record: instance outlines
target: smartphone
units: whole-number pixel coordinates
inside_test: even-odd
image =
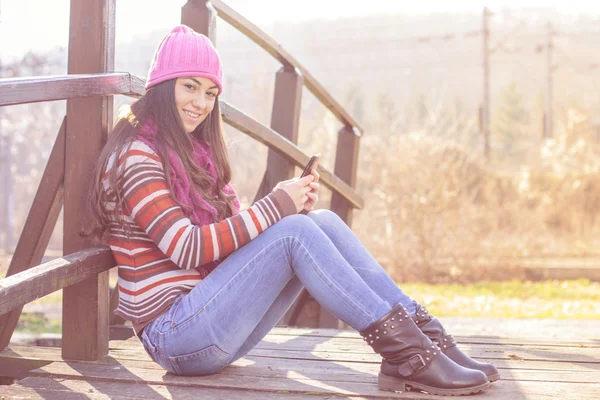
[[[300,178],[302,178],[310,174],[311,174],[311,170],[317,168],[318,164],[321,155],[322,154],[318,153],[311,157],[304,170]]]

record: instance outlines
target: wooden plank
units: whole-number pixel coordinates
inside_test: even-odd
[[[281,68],[276,74],[275,89],[271,118],[271,129],[285,138],[295,145],[298,143],[298,134],[303,78],[292,69]],[[294,170],[294,164],[275,150],[269,148],[267,159],[267,167],[256,195],[254,201],[259,200],[269,194],[278,182],[292,178]]]
[[[91,173],[112,124],[113,101],[112,97],[67,100],[67,130],[65,156],[65,190],[63,251],[67,255],[93,246],[91,239],[80,234],[88,211],[86,202]],[[94,360],[106,355],[108,351],[109,322],[108,293],[108,271],[64,289],[63,298],[63,357],[67,359]],[[114,71],[114,58],[115,0],[71,0],[70,18],[68,74],[91,73],[105,73]]]
[[[269,360],[261,365],[258,360],[247,358],[239,360],[218,374],[225,378],[221,381],[216,381],[215,387],[229,388],[228,382],[234,380],[241,383],[237,388],[246,388],[254,390],[260,390],[259,386],[253,387],[243,384],[258,379],[266,382],[274,380],[281,382],[280,389],[289,389],[286,383],[287,379],[292,376],[300,380],[308,379],[319,382],[323,386],[339,387],[354,382],[371,383],[374,387],[379,366],[375,364],[347,363],[334,363],[314,362],[310,366],[306,361],[300,362],[289,360],[284,364],[279,361],[275,363]],[[579,387],[597,386],[598,378],[598,372],[589,370],[583,371],[559,370],[540,371],[534,369],[508,370],[500,369],[503,383],[512,382],[520,386],[522,382],[537,382],[547,385],[555,382],[560,384],[569,383],[578,384],[572,388],[579,391]],[[150,361],[120,361],[105,366],[114,370],[121,371],[120,377],[135,375],[134,382],[138,383],[142,379],[147,380],[147,376],[141,376],[135,371],[142,370],[154,370],[149,375],[163,377],[170,376],[156,364]],[[74,363],[65,363],[85,376],[61,376],[65,379],[89,379],[89,373]],[[185,387],[195,387],[194,381]],[[42,374],[38,376],[53,376],[53,374]],[[180,382],[173,382],[174,387]],[[110,376],[106,378],[113,383]],[[197,379],[192,376],[186,379]],[[97,373],[102,375],[102,370]],[[91,364],[92,367],[98,364]],[[269,387],[277,386],[274,384]]]
[[[431,396],[417,393],[397,394],[382,392],[376,389],[377,362],[331,362],[290,359],[258,358],[251,355],[238,361],[218,374],[205,377],[177,377],[166,373],[156,364],[149,360],[138,343],[136,347],[143,355],[138,359],[125,359],[119,356],[123,354],[112,350],[110,358],[103,359],[103,364],[59,361],[44,365],[31,375],[44,378],[62,379],[78,391],[92,389],[91,394],[102,393],[109,395],[101,385],[132,385],[147,396],[146,387],[164,384],[169,393],[177,393],[176,399],[188,393],[205,393],[209,390],[231,396],[231,389],[247,390],[264,394],[285,390],[286,399],[292,394],[344,395],[348,397],[441,399],[445,397]],[[559,398],[563,400],[595,399],[600,394],[597,382],[600,371],[589,364],[556,362],[520,362],[506,360],[507,365],[499,365],[503,380],[496,383],[485,393],[479,394],[477,398],[496,400],[513,399],[530,399]],[[18,347],[15,354],[22,350],[44,357],[45,351],[56,357],[60,356],[56,349],[37,349],[29,347]],[[0,354],[0,365],[15,365],[15,358],[8,363],[3,358],[7,351]],[[136,341],[131,340],[117,344],[127,346],[132,350]],[[122,393],[130,393],[127,386],[121,386]],[[538,366],[549,365],[545,370]],[[600,364],[597,359],[594,365]]]
[[[289,371],[301,371],[314,379],[325,381],[351,381],[364,378],[365,374],[373,376],[377,375],[379,368],[379,362],[346,362],[342,361],[330,362],[318,360],[254,357],[250,354],[222,371],[221,374],[236,376],[243,378],[262,377],[268,378],[273,377],[285,378]],[[499,369],[502,379],[519,381],[566,382],[593,383],[598,382],[600,378],[600,372],[594,369],[590,369],[589,364],[581,363],[547,362],[534,362],[530,361],[520,362],[506,360],[499,363],[493,362]],[[41,352],[38,357],[46,359],[25,359],[17,357],[2,357],[0,365],[8,363],[13,367],[4,376],[24,377],[30,370],[43,366],[53,361],[62,362],[57,351],[53,351],[48,354]],[[105,364],[127,368],[133,367],[140,368],[162,370],[160,366],[152,361],[141,348],[136,354],[119,351],[110,352],[112,359],[102,360]]]
[[[9,78],[0,79],[0,106],[4,106],[40,102],[100,96],[125,95],[139,98],[145,92],[142,79],[127,73],[107,73],[105,74],[78,74],[68,75]]]
[[[61,258],[56,259],[11,276],[0,280],[0,314],[4,313],[61,289],[68,287],[105,272],[115,265],[112,253],[108,247],[88,248]]]
[[[181,23],[188,26],[193,29],[193,30],[206,36],[210,39],[214,46],[216,46],[216,22],[217,12],[209,0],[188,0],[184,6],[182,6],[181,19]]]
[[[358,160],[359,142],[358,138],[352,132],[352,127],[346,126],[339,131],[334,172],[341,179],[352,188],[356,188],[356,183]],[[338,214],[341,219],[345,221],[347,225],[351,226],[352,220],[352,205],[342,196],[334,192],[331,199],[331,210]]]
[[[216,9],[220,17],[262,48],[270,54],[287,68],[296,68],[304,78],[304,83],[309,91],[345,125],[354,127],[353,131],[356,136],[361,136],[363,129],[354,118],[350,115],[302,65],[277,43],[263,31],[223,2],[219,0],[210,1]]]
[[[35,353],[36,348],[32,346],[25,354],[30,356],[25,357],[9,348],[0,352],[0,377],[8,377],[20,379],[27,377],[30,371],[58,360],[63,360],[60,357],[60,349],[52,349],[52,353],[44,352],[37,354]]]
[[[64,156],[66,117],[63,120],[36,193],[8,269],[6,276],[11,276],[39,264],[42,259],[59,216],[63,203]],[[0,350],[7,348],[22,311],[22,307],[20,306],[7,313],[0,311]]]
[[[228,124],[277,152],[291,162],[302,168],[306,165],[310,157],[294,144],[288,140],[279,135],[274,131],[227,103],[221,100],[220,105],[223,120]],[[321,165],[319,165],[320,181],[323,185],[338,193],[348,200],[352,206],[359,209],[363,209],[364,201],[352,187],[326,169]]]
[[[226,400],[237,399],[258,400],[281,399],[284,395],[286,400],[295,400],[308,399],[312,400],[325,399],[331,399],[331,396],[324,396],[308,394],[292,394],[282,390],[274,393],[249,391],[245,390],[204,388],[200,391],[195,388],[149,384],[143,382],[131,383],[104,382],[85,380],[69,380],[61,378],[30,377],[17,382],[13,385],[2,388],[2,395],[12,398],[27,399],[82,399],[82,394],[89,399],[145,399],[154,398],[190,400],[196,399],[205,400],[221,399]]]
[[[255,390],[269,392],[275,392],[284,389],[292,393],[300,393],[333,394],[371,396],[377,398],[403,398],[438,399],[443,397],[414,393],[399,394],[379,391],[376,385],[376,376],[366,374],[361,380],[341,381],[335,379],[335,373],[330,374],[331,380],[325,381],[309,376],[300,369],[290,370],[285,377],[250,377],[246,379],[224,374],[216,374],[204,377],[184,377],[171,375],[160,370],[132,367],[106,365],[94,363],[72,362],[54,362],[31,372],[31,376],[77,379],[84,377],[89,381],[119,382],[123,383],[143,381],[150,384],[163,384],[169,386]],[[556,398],[563,400],[578,399],[594,399],[600,397],[600,388],[597,383],[588,384],[564,382],[539,382],[502,380],[493,384],[491,389],[479,395],[478,398],[499,400],[512,399],[529,399]],[[324,363],[323,367],[326,371],[330,365]]]
[[[366,382],[321,382],[305,376],[298,372],[291,371],[287,378],[274,378],[254,377],[250,379],[242,379],[238,376],[232,376],[221,374],[216,374],[204,377],[185,377],[172,375],[159,370],[131,367],[127,368],[102,365],[98,364],[94,365],[77,362],[68,364],[61,362],[55,362],[31,372],[31,376],[50,377],[68,379],[80,379],[84,377],[88,380],[109,382],[128,383],[142,380],[147,383],[201,389],[209,388],[232,389],[238,389],[267,392],[277,392],[283,389],[291,393],[312,393],[320,395],[332,394],[359,395],[366,395],[378,398],[403,398],[396,394],[378,391],[373,376]],[[430,397],[422,397],[426,400]]]
[[[535,360],[521,360],[508,357],[492,360],[497,367],[503,369],[513,369],[537,371],[566,371],[584,373],[588,372],[598,374],[594,369],[590,369],[590,365],[595,365],[596,363],[573,361],[565,362],[561,360],[554,361],[553,353],[549,352],[548,357]],[[37,368],[37,362],[62,361],[59,348],[23,346],[12,346],[0,354],[0,365],[13,365],[18,361],[27,366],[29,362],[33,363],[29,369]],[[159,368],[151,360],[137,339],[125,341],[111,341],[110,358],[101,360],[103,363],[129,365],[133,363],[137,365],[143,365],[147,368]],[[300,357],[288,357],[277,355],[276,351],[269,355],[261,354],[260,350],[264,350],[259,347],[252,350],[245,358],[257,365],[268,364],[276,367],[290,363],[300,366],[305,369],[310,365],[319,365],[324,362],[331,361],[323,358],[311,355],[311,349],[303,350],[306,354]],[[380,359],[374,356],[366,360],[346,359],[334,360],[336,365],[352,365],[356,369],[358,365],[373,366],[378,366]],[[487,358],[479,357],[468,351],[473,358],[481,360],[487,360]],[[285,352],[285,347],[280,348]]]

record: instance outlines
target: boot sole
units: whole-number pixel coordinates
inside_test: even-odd
[[[378,380],[378,385],[380,390],[399,392],[407,392],[413,389],[421,390],[434,395],[446,395],[455,396],[475,394],[485,390],[490,386],[490,381],[480,385],[465,388],[449,389],[438,388],[432,387],[412,381],[398,378],[379,373]]]
[[[500,375],[499,373],[497,374],[489,375],[488,378],[488,380],[491,382],[489,383],[497,381],[500,379]]]

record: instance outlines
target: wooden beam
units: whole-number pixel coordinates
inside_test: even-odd
[[[303,78],[293,69],[287,69],[283,67],[276,73],[275,91],[272,109],[271,125],[271,129],[296,145],[298,141],[298,131],[300,115],[301,99],[303,84]],[[259,188],[255,197],[255,201],[267,196],[278,182],[292,178],[294,170],[294,164],[278,152],[269,148],[267,159],[267,167]]]
[[[90,248],[53,260],[18,273],[0,280],[0,314],[8,312],[56,291],[70,286],[102,273],[113,267],[115,263],[111,250],[107,247],[100,248]]]
[[[304,78],[304,83],[309,91],[345,125],[354,127],[353,133],[358,136],[362,135],[363,129],[358,123],[327,91],[312,75],[309,71],[305,68],[282,47],[263,31],[223,2],[219,0],[212,0],[211,2],[220,17],[254,42],[270,54],[287,68],[296,68]]]
[[[26,221],[9,266],[6,276],[12,276],[36,265],[40,264],[63,205],[64,154],[66,119],[63,119],[59,132],[40,182]],[[17,324],[23,308],[19,307],[7,313],[0,312],[0,350],[7,347]]]
[[[339,177],[347,184],[354,189],[356,184],[359,144],[359,138],[353,134],[351,127],[346,126],[339,131],[334,171],[335,175]],[[345,221],[348,226],[351,226],[352,220],[352,206],[345,197],[333,192],[331,202],[331,210],[337,213],[341,219]]]
[[[310,157],[293,143],[249,116],[232,106],[221,100],[220,105],[224,122],[274,150],[291,162],[302,168],[308,161]],[[329,171],[325,169],[322,165],[319,165],[320,183],[338,193],[344,198],[355,208],[362,209],[365,201],[356,192],[352,187]]]
[[[88,212],[86,202],[92,170],[105,141],[112,122],[113,101],[111,96],[67,100],[67,123],[65,157],[65,176],[64,229],[63,250],[64,254],[74,253],[93,246],[91,239],[80,234]],[[96,360],[108,354],[108,341],[109,331],[108,272],[102,272],[93,277],[64,289],[63,298],[63,342],[62,354],[65,359]],[[114,67],[114,58],[115,0],[71,0],[68,74],[112,73]]]
[[[144,86],[144,80],[128,73],[108,73],[104,74],[79,74],[69,75],[10,78],[0,79],[0,106],[4,106],[40,102],[100,96],[125,95],[135,97],[139,97],[145,93]]]
[[[188,26],[193,29],[193,30],[206,36],[210,39],[214,46],[216,46],[216,22],[217,12],[209,0],[188,0],[186,4],[182,7],[181,18],[181,23]]]

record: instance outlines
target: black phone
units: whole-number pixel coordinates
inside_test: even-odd
[[[302,178],[312,173],[310,171],[318,166],[318,162],[320,158],[321,154],[317,153],[311,157],[304,170],[300,177],[301,178]]]

